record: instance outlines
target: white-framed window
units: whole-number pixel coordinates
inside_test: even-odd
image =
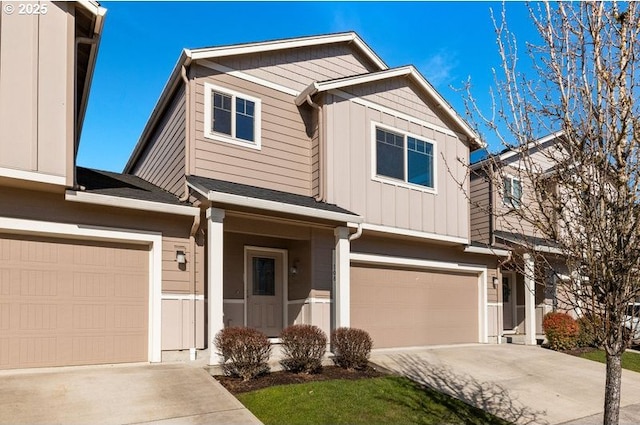
[[[518,208],[521,206],[522,198],[522,185],[520,179],[512,176],[504,176],[503,179],[503,184],[504,188],[503,193],[503,204],[511,208]]]
[[[205,82],[204,87],[205,122],[204,127],[204,137],[256,149],[261,149],[261,100],[257,98]]]
[[[424,137],[415,135],[374,122],[372,123],[373,157],[373,178],[377,180],[391,181],[424,190],[435,191],[436,187],[436,143]]]

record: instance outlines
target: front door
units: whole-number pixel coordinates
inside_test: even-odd
[[[516,304],[515,282],[514,275],[510,273],[503,273],[502,281],[503,309],[503,329],[507,332],[514,332],[517,325],[516,320]]]
[[[246,249],[245,260],[245,266],[247,306],[247,326],[260,330],[269,337],[278,337],[283,328],[284,318],[283,294],[284,288],[284,265],[287,251],[274,249],[252,247]]]

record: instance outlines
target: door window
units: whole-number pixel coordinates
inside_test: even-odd
[[[275,296],[275,258],[254,257],[252,266],[253,268],[253,281],[252,285],[253,289],[252,294],[258,296]]]

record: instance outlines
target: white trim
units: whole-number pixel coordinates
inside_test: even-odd
[[[195,49],[190,51],[190,57],[195,60],[231,56],[297,48],[343,42],[351,42],[356,45],[361,52],[378,67],[383,71],[388,68],[380,58],[353,32],[346,33],[289,39],[254,43],[208,48]]]
[[[288,250],[275,248],[246,245],[244,247],[244,271],[243,275],[244,287],[244,297],[243,301],[245,306],[244,311],[244,326],[248,326],[248,315],[247,300],[249,291],[248,290],[248,270],[249,264],[248,260],[249,252],[255,252],[259,254],[261,252],[272,254],[280,254],[282,257],[282,311],[282,329],[287,328],[288,318]]]
[[[76,240],[87,240],[107,242],[122,242],[149,245],[149,319],[148,342],[148,362],[161,362],[161,299],[162,277],[162,234],[157,232],[139,231],[128,229],[90,226],[0,217],[0,231],[15,234],[37,235]]]
[[[346,227],[336,227],[334,230],[334,244],[335,248],[333,251],[333,282],[332,289],[334,300],[334,324],[336,328],[345,327],[350,327],[351,288],[350,265],[350,230]]]
[[[371,179],[378,182],[392,185],[397,187],[401,187],[416,191],[430,193],[436,195],[438,194],[437,186],[438,164],[437,145],[436,141],[423,136],[419,136],[415,134],[378,122],[372,120],[370,123],[371,127],[370,139],[371,157]],[[400,181],[390,177],[377,175],[377,142],[376,133],[377,127],[384,131],[390,132],[402,135],[404,140],[403,149],[403,168],[404,180]],[[408,168],[408,138],[410,137],[420,141],[431,144],[433,148],[432,159],[433,187],[424,186],[408,182],[409,171]]]
[[[199,208],[183,205],[175,205],[158,202],[135,199],[120,197],[94,193],[81,192],[68,189],[65,193],[65,200],[75,202],[124,208],[172,214],[192,216],[199,216],[200,212]]]
[[[57,185],[66,186],[66,180],[64,176],[60,176],[49,174],[31,171],[20,170],[2,167],[0,167],[0,177],[4,177],[9,178]]]
[[[320,219],[325,219],[340,222],[353,222],[358,223],[362,222],[362,217],[344,213],[335,212],[285,203],[274,201],[260,199],[221,192],[209,191],[204,190],[188,182],[189,186],[206,196],[209,201],[259,209],[283,213],[305,216]]]
[[[243,299],[223,299],[223,303],[230,304],[245,304],[245,300]]]
[[[488,343],[488,308],[487,279],[488,271],[486,266],[470,264],[446,262],[439,261],[379,255],[358,253],[350,253],[351,262],[354,262],[387,266],[407,266],[416,268],[432,270],[453,271],[473,274],[477,274],[478,278],[478,342],[483,343]]]
[[[216,334],[224,328],[224,308],[223,301],[224,273],[223,269],[224,265],[224,225],[225,211],[221,209],[211,207],[206,210],[207,228],[207,255],[206,259],[207,269],[207,308],[208,334],[207,345],[209,348],[209,364],[212,365],[222,363],[222,359],[212,347]]]
[[[464,248],[464,253],[482,254],[498,256],[503,257],[511,257],[511,251],[500,249],[488,247],[480,247],[469,245]]]
[[[356,96],[340,90],[330,90],[329,93],[338,96],[355,103],[396,117],[432,130],[454,137],[458,138],[458,135],[450,129],[436,125],[404,113]]]
[[[498,160],[502,162],[516,155],[521,154],[520,150],[529,150],[536,147],[542,148],[543,143],[544,144],[565,134],[563,130],[559,130],[542,137],[529,143],[523,148],[518,149],[518,147],[513,148],[497,156]],[[488,158],[486,158],[471,165],[470,169],[475,170],[481,167],[486,163],[492,159],[491,156]],[[511,164],[507,164],[510,166],[515,166]]]
[[[261,78],[241,71],[234,70],[234,69],[209,60],[204,59],[197,62],[199,64],[207,68],[227,74],[243,80],[247,81],[293,96],[298,96],[299,92],[293,89]]]
[[[503,303],[501,302],[488,302],[487,304],[488,306],[497,307],[502,307],[503,305]]]
[[[160,296],[162,300],[177,300],[198,301],[204,301],[204,295],[184,294],[176,294],[164,293]]]
[[[230,89],[206,82],[204,84],[204,130],[203,134],[205,138],[257,150],[261,150],[261,99]],[[220,92],[232,96],[231,105],[231,130],[232,134],[230,136],[220,133],[214,132],[210,127],[212,120],[212,113],[211,92],[213,91]],[[236,98],[248,100],[254,103],[254,141],[249,141],[235,137],[236,131]]]
[[[451,236],[419,231],[392,227],[367,223],[363,223],[362,226],[363,230],[387,233],[396,235],[412,237],[442,242],[446,242],[458,244],[468,244],[469,242],[468,238]]]
[[[307,297],[309,298],[290,300],[288,302],[289,305],[304,304],[329,304],[333,303],[332,299],[328,298]]]

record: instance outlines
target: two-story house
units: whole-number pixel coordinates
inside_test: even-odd
[[[197,333],[207,332],[207,342],[224,326],[252,326],[275,338],[284,327],[296,323],[315,324],[327,332],[344,325],[369,330],[376,348],[499,341],[498,264],[509,252],[471,244],[469,203],[465,193],[469,183],[465,167],[470,151],[480,147],[479,138],[413,66],[390,68],[354,33],[335,34],[183,51],[123,172],[136,175],[202,208],[200,233],[206,242],[196,247],[198,288],[206,280],[207,325],[196,323]],[[187,319],[163,322],[166,334],[187,332],[191,324]]]
[[[553,133],[529,143],[525,156],[517,149],[508,149],[472,164],[470,183],[471,219],[471,238],[483,245],[511,251],[513,255],[502,267],[501,289],[498,295],[501,311],[499,316],[501,333],[505,336],[523,335],[525,343],[534,344],[543,337],[542,320],[545,314],[557,308],[568,307],[566,299],[557,297],[558,284],[563,280],[568,280],[566,263],[564,258],[554,242],[542,237],[538,227],[534,224],[540,210],[528,172],[536,172],[543,176],[555,165],[554,155],[558,155],[557,142],[562,133]]]
[[[186,315],[199,315],[190,296],[193,279],[186,267],[193,259],[195,240],[190,230],[200,218],[200,210],[180,201],[173,195],[137,177],[76,167],[76,156],[106,10],[94,1],[75,2],[30,2],[29,14],[20,14],[20,3],[14,3],[15,13],[0,13],[0,369],[161,360],[161,340],[171,342],[172,335],[161,336],[162,314],[172,314],[169,309],[162,310],[162,298],[172,297],[182,301]],[[188,340],[179,342],[189,347],[204,346],[204,337],[193,333],[180,336]]]

